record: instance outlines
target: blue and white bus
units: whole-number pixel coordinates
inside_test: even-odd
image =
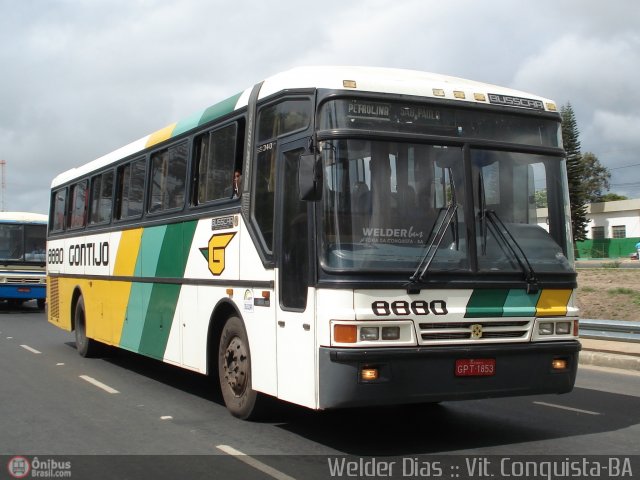
[[[44,310],[46,294],[46,237],[48,216],[41,214],[22,212],[0,212],[0,300],[6,300],[12,305],[17,306],[28,300],[36,300],[39,308]]]

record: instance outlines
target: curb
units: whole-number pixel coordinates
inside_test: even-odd
[[[640,357],[629,355],[587,350],[582,350],[579,355],[579,364],[584,365],[589,365],[605,367],[628,370],[634,370],[640,372]]]

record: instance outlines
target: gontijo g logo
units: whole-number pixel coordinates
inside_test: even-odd
[[[230,232],[232,233],[214,234],[209,240],[207,248],[200,248],[200,251],[207,260],[209,269],[213,275],[221,275],[225,268],[225,249],[229,244],[237,232]]]

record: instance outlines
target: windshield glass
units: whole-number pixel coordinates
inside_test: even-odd
[[[45,258],[46,230],[46,225],[0,224],[0,262],[45,263]]]
[[[439,270],[456,270],[468,268],[466,233],[463,223],[464,183],[462,149],[458,147],[381,142],[362,140],[323,141],[321,148],[324,166],[323,263],[329,269],[415,270],[426,249],[440,229],[442,234],[431,269]],[[450,205],[455,202],[458,206],[447,225],[440,226]]]
[[[324,184],[321,247],[321,262],[326,270],[348,271],[352,270],[401,271],[427,273],[459,271],[516,272],[532,269],[536,272],[569,272],[573,269],[566,257],[567,243],[567,222],[564,209],[562,161],[555,157],[484,150],[470,150],[470,173],[466,174],[462,147],[350,139],[321,142]],[[551,208],[539,219],[537,206],[543,203]],[[475,241],[470,243],[466,237],[475,231]],[[468,185],[474,185],[469,193]]]
[[[522,261],[528,262],[536,272],[556,272],[571,271],[571,266],[561,246],[563,231],[552,231],[558,222],[548,222],[548,215],[538,217],[537,206],[557,205],[552,214],[564,213],[562,207],[562,170],[563,162],[556,158],[527,154],[481,150],[472,150],[475,219],[476,223],[478,268],[482,271],[518,271],[522,269]],[[510,238],[517,244],[516,248],[509,248]]]

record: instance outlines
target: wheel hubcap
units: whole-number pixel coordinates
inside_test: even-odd
[[[240,396],[245,391],[248,377],[247,372],[247,360],[248,356],[243,342],[237,337],[234,337],[227,347],[222,359],[224,372],[224,377],[227,383],[236,396]]]

